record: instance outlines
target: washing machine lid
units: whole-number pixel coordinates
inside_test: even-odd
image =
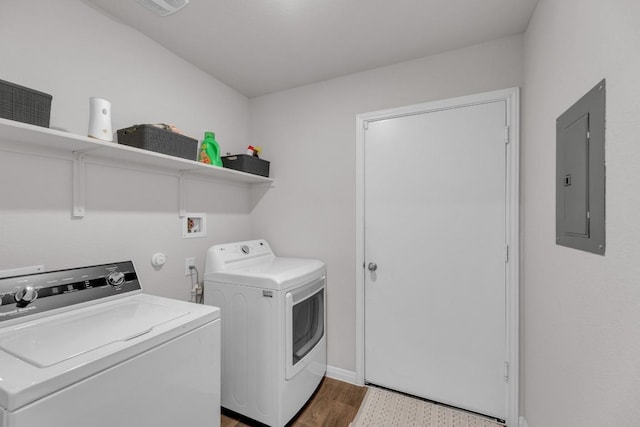
[[[209,281],[254,287],[278,291],[290,288],[309,281],[325,273],[325,265],[322,261],[313,259],[290,258],[282,257],[274,257],[262,262],[244,266],[240,265],[234,268],[229,268],[225,270],[209,272],[205,276],[205,280]]]
[[[217,308],[143,294],[132,296],[84,307],[7,327],[0,329],[0,408],[14,410],[148,350],[218,318],[220,314]]]

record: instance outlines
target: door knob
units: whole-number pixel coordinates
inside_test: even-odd
[[[370,262],[368,265],[368,269],[373,272],[377,270],[377,264],[373,262]]]

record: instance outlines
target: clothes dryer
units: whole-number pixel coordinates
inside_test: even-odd
[[[326,267],[320,260],[277,257],[264,239],[212,246],[207,252],[204,280],[204,302],[221,308],[222,332],[222,407],[268,425],[280,427],[290,421],[309,399],[326,373]]]

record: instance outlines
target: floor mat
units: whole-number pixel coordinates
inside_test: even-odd
[[[352,427],[391,427],[395,426],[402,427],[505,427],[495,421],[481,416],[439,405],[386,390],[370,386],[355,419],[351,424]]]

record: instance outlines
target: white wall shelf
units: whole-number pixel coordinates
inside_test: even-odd
[[[273,179],[189,160],[111,142],[106,142],[83,136],[0,118],[0,150],[46,155],[69,158],[73,161],[73,216],[84,217],[84,163],[88,157],[110,162],[119,165],[126,164],[139,165],[148,168],[175,172],[180,178],[180,215],[184,215],[183,178],[193,176],[257,185],[272,185]]]

